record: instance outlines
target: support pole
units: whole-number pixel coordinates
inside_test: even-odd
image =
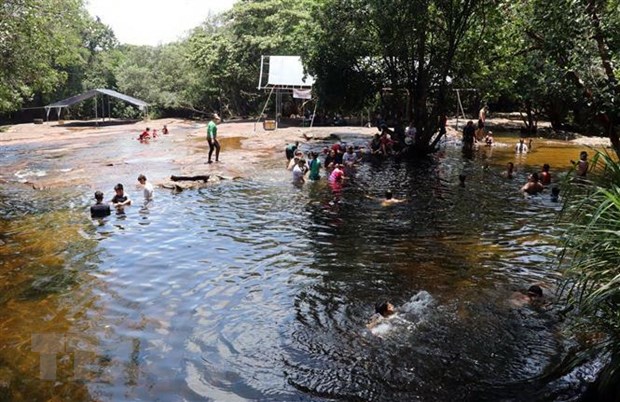
[[[275,115],[276,121],[276,130],[278,127],[280,122],[281,116],[281,102],[282,94],[280,90],[276,90],[276,117]]]
[[[258,89],[261,90],[263,71],[264,60],[264,56],[261,56],[261,64],[259,78]]]
[[[315,103],[315,106],[311,121],[310,128],[314,127],[313,126],[314,119],[316,115],[316,112],[318,104],[318,97]]]
[[[272,88],[268,96],[268,98],[257,120],[254,124],[254,133],[256,133],[256,125],[261,119],[267,106],[271,96],[273,92],[275,87],[272,87]]]
[[[460,93],[458,89],[456,89],[457,98],[456,113],[456,128],[457,132],[459,128],[459,111],[460,97]]]

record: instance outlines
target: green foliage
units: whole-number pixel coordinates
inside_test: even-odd
[[[67,68],[81,61],[79,49],[81,40],[79,30],[83,23],[81,9],[83,3],[79,0],[5,0],[0,5],[0,79],[0,112],[15,110],[39,93],[51,93],[67,80]]]
[[[313,25],[309,12],[318,3],[310,0],[295,1],[291,0],[262,0],[260,1],[238,1],[229,12],[209,18],[204,24],[194,30],[187,40],[187,56],[191,64],[196,70],[194,84],[198,86],[202,96],[193,96],[191,100],[195,107],[201,107],[209,110],[218,110],[228,115],[256,113],[263,95],[256,90],[262,55],[298,55],[307,45],[307,36]]]
[[[572,185],[572,197],[579,195],[583,201],[574,204],[569,210],[572,224],[568,227],[566,245],[562,258],[570,263],[565,272],[565,290],[568,302],[588,321],[578,321],[584,325],[588,332],[597,331],[603,332],[611,337],[599,346],[616,355],[620,352],[620,193],[620,164],[612,157],[605,153],[598,153],[592,160],[593,168],[591,172],[593,185],[583,186],[583,182],[574,181]]]
[[[309,67],[318,77],[317,90],[330,102],[329,106],[348,111],[371,105],[377,93],[381,95],[381,107],[383,114],[401,121],[405,118],[414,117],[418,131],[418,145],[429,150],[432,138],[436,131],[438,118],[447,109],[448,77],[459,70],[458,64],[469,62],[456,57],[467,34],[478,28],[490,3],[483,0],[419,0],[373,1],[351,0],[327,0],[314,12],[314,19],[319,21],[319,27],[314,31],[312,48],[306,54]]]

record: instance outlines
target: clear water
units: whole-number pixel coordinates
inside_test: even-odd
[[[462,155],[460,148],[449,146],[429,160],[410,163],[389,162],[364,164],[340,191],[334,191],[325,180],[295,188],[279,163],[266,163],[257,177],[175,194],[159,189],[154,203],[147,208],[136,205],[101,222],[92,222],[86,214],[91,192],[83,188],[37,192],[5,185],[0,194],[0,255],[0,400],[45,400],[54,396],[68,400],[417,400],[575,399],[590,369],[544,377],[560,365],[570,341],[562,337],[562,324],[554,307],[510,307],[511,293],[542,282],[551,303],[559,275],[556,260],[562,230],[557,221],[559,207],[545,194],[527,200],[518,191],[529,171],[547,161],[556,166],[578,154],[579,149],[550,144],[518,161],[516,179],[506,180],[499,174],[508,160],[516,160],[510,148],[480,149],[473,155]],[[57,350],[45,345],[56,370],[52,379],[41,379],[41,350],[34,341],[55,334],[63,337]],[[377,301],[391,300],[400,312],[371,333],[366,327]],[[386,189],[404,202],[385,207],[380,202]],[[457,177],[463,171],[468,176],[465,188],[459,187]],[[141,198],[138,189],[128,190],[135,200]]]

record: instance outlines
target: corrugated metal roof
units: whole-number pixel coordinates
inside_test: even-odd
[[[46,108],[63,107],[68,107],[72,105],[93,97],[99,94],[103,94],[114,97],[135,105],[141,109],[146,106],[148,106],[148,103],[133,97],[108,89],[92,89],[82,94],[78,95],[59,101],[53,103],[46,106]]]

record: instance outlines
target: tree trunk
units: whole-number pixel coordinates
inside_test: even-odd
[[[201,181],[206,182],[208,181],[210,176],[209,175],[205,175],[185,176],[179,176],[171,175],[170,180],[173,181]]]
[[[603,67],[612,91],[616,98],[620,96],[620,92],[611,61],[610,53],[604,37],[596,7],[596,0],[588,0],[586,8],[590,16],[594,33],[593,38],[596,42]],[[599,117],[617,155],[620,159],[620,139],[615,128],[615,122],[612,116],[607,113],[603,113]]]

